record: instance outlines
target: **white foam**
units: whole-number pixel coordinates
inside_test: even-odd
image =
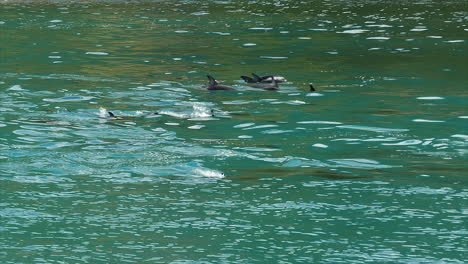
[[[52,102],[65,102],[82,101],[86,101],[94,99],[96,97],[90,96],[65,96],[67,97],[57,98],[47,98],[43,99],[43,101]]]
[[[435,123],[439,123],[444,122],[446,121],[439,120],[435,120],[419,119],[415,119],[411,121],[416,122],[420,122]]]
[[[200,12],[195,12],[191,13],[191,15],[195,15],[199,16],[204,15],[208,15],[211,13],[204,11],[198,11]]]
[[[418,97],[415,99],[422,100],[442,100],[446,98],[441,97],[433,96],[431,97]]]
[[[219,35],[225,35],[223,36],[227,35],[231,35],[231,33],[227,32],[211,32],[211,33]]]
[[[192,172],[197,175],[211,178],[223,178],[225,177],[224,173],[215,170],[207,169],[195,168]]]
[[[373,160],[356,158],[357,159],[331,159],[328,161],[335,163],[335,167],[355,168],[362,169],[378,169],[391,168],[395,166],[393,166],[381,164],[377,161]]]
[[[234,128],[241,128],[248,127],[256,124],[254,123],[245,123],[243,124],[235,125]]]
[[[423,27],[416,27],[418,28],[414,28],[409,31],[417,32],[420,32],[428,30],[427,28]]]
[[[323,96],[323,94],[315,92],[310,92],[312,93],[307,93],[306,96],[309,97],[318,97]]]
[[[252,28],[248,28],[251,30],[271,30],[274,28],[270,28],[258,27],[254,27]]]
[[[368,27],[375,27],[384,28],[388,28],[392,27],[391,25],[381,24],[373,24],[371,25],[365,25]]]
[[[251,46],[255,46],[258,44],[254,43],[245,43],[241,46],[249,47]]]
[[[383,133],[387,133],[404,132],[409,131],[409,129],[398,129],[388,128],[374,127],[355,125],[343,125],[341,126],[337,126],[338,128],[351,129],[367,131],[379,132]]]
[[[245,128],[242,130],[249,130],[253,129],[266,128],[278,127],[278,125],[260,125],[258,126],[257,126]]]
[[[61,20],[52,20],[48,22],[55,23],[59,23],[64,21]]]
[[[460,138],[466,140],[468,140],[468,135],[458,134],[454,134],[456,135],[452,135],[451,137]]]
[[[332,121],[300,121],[296,123],[303,124],[329,124],[340,125],[343,123]]]
[[[24,90],[21,85],[14,85],[9,88],[6,90],[13,91],[22,91]]]
[[[391,38],[387,37],[369,37],[366,39],[373,40],[387,40]]]
[[[417,145],[423,143],[423,141],[419,140],[406,140],[396,143],[384,143],[381,145],[391,145],[402,146],[402,145],[406,146],[413,145]]]
[[[328,148],[328,146],[324,144],[317,143],[312,145],[313,147],[324,148]]]
[[[102,107],[100,107],[99,110],[98,116],[101,118],[106,118],[107,116],[107,111],[108,113],[107,109],[106,109]]]
[[[192,129],[200,129],[206,126],[204,125],[194,125],[187,128]]]
[[[298,100],[290,100],[292,101],[287,101],[286,104],[295,105],[307,104],[306,103],[306,102]]]
[[[192,117],[190,118],[204,118],[211,117],[212,115],[211,110],[203,104],[197,102],[193,104],[193,111],[190,116]]]
[[[271,59],[288,59],[288,57],[280,56],[260,56],[260,58]]]
[[[351,30],[347,30],[340,32],[336,32],[338,33],[353,34],[359,34],[364,33],[370,30],[360,29],[353,29]]]
[[[91,55],[98,55],[102,56],[109,55],[109,53],[105,52],[87,52],[84,54]]]

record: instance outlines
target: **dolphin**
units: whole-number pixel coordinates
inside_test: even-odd
[[[270,83],[259,83],[252,85],[251,86],[251,87],[264,89],[265,90],[279,90],[279,86],[277,81],[273,79],[274,80]]]
[[[140,116],[121,116],[117,115],[110,111],[107,111],[108,116],[104,117],[100,117],[100,118],[110,120],[120,120],[124,119],[127,120],[139,118],[139,117],[144,118],[155,115],[160,115],[160,113],[158,112],[151,112],[151,113]]]
[[[310,88],[310,92],[312,92],[316,91],[316,90],[310,82],[309,86]]]
[[[268,75],[264,76],[258,76],[257,74],[253,73],[252,74],[255,80],[258,80],[260,82],[268,82],[270,83],[274,81],[278,82],[279,83],[288,81],[283,77],[281,76]]]
[[[256,83],[259,82],[255,79],[247,76],[239,76],[247,83]]]
[[[283,82],[287,81],[284,77],[280,76],[276,76],[270,75],[260,76],[254,73],[252,73],[253,78],[246,76],[241,76],[242,79],[247,83],[270,83],[274,80],[277,82]]]
[[[102,117],[99,118],[110,120],[113,120],[122,119],[123,117],[115,115],[113,112],[109,111],[107,112],[108,116]]]
[[[207,75],[209,81],[208,85],[201,86],[203,87],[201,88],[205,88],[209,90],[235,90],[234,88],[227,86],[219,84],[211,75]]]

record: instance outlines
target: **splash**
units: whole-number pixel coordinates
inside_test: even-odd
[[[207,118],[212,116],[211,109],[210,109],[201,103],[197,102],[193,104],[193,110],[190,116],[192,118]]]
[[[102,118],[106,118],[107,116],[107,111],[108,113],[107,109],[106,109],[102,107],[100,107],[99,110],[98,117]]]
[[[207,169],[206,169],[197,168],[193,170],[192,173],[198,176],[200,176],[212,178],[223,178],[225,177],[224,173],[215,170]]]
[[[21,85],[14,85],[12,86],[6,90],[10,91],[22,91],[24,90]]]

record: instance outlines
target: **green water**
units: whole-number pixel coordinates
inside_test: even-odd
[[[32,2],[4,1],[0,3],[0,240],[0,263],[450,263],[465,263],[468,258],[468,161],[468,91],[468,3],[464,1],[396,1],[250,1],[64,2]],[[283,75],[289,81],[280,85],[280,91],[265,91],[247,86],[239,77],[253,73]],[[207,73],[238,91],[207,91],[199,87],[207,83]],[[110,119],[106,111],[112,111],[120,119]],[[308,83],[313,83],[317,92],[308,92]]]

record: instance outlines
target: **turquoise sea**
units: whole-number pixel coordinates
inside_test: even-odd
[[[0,264],[81,263],[323,263],[466,263],[468,256],[468,2],[464,0],[372,1],[309,0],[143,1],[2,1],[0,10]],[[240,75],[282,75],[288,80],[275,92],[250,87],[241,80]],[[213,75],[220,83],[234,87],[236,91],[206,91],[207,74]],[[317,91],[308,90],[311,82]],[[109,110],[118,118],[110,118]]]

